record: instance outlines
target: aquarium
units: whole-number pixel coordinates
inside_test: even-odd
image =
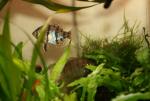
[[[150,101],[150,33],[150,1],[148,0],[0,0],[0,101]]]

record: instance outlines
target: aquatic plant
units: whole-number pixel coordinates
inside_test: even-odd
[[[96,40],[87,38],[87,44],[82,47],[83,51],[82,58],[75,58],[71,60],[68,67],[67,61],[69,58],[70,46],[67,47],[64,53],[60,59],[56,62],[51,71],[50,75],[48,75],[48,67],[41,55],[40,48],[43,42],[44,34],[45,30],[48,25],[48,23],[45,24],[43,28],[40,32],[40,37],[34,45],[33,55],[31,61],[24,60],[22,53],[22,49],[25,44],[21,42],[16,45],[11,42],[9,27],[9,13],[6,14],[2,35],[0,37],[0,85],[0,99],[7,101],[15,101],[19,100],[26,101],[33,101],[37,100],[42,101],[86,101],[84,100],[93,101],[97,101],[102,100],[109,101],[113,98],[113,101],[119,101],[121,98],[121,101],[144,100],[149,99],[150,86],[149,73],[150,69],[149,67],[150,63],[149,60],[150,56],[148,44],[145,38],[145,33],[142,39],[142,37],[135,34],[136,31],[132,29],[134,27],[128,27],[129,30],[124,30],[126,31],[121,38],[117,37],[111,41],[101,40]],[[40,66],[36,66],[36,60],[39,56],[43,64]],[[37,72],[36,68],[42,68]],[[79,67],[74,67],[77,63]],[[60,85],[59,79],[63,83]],[[66,81],[70,79],[68,78],[72,78],[71,81]],[[64,89],[68,89],[67,93]]]
[[[57,12],[58,13],[62,13],[66,12],[75,11],[91,7],[96,5],[98,4],[96,4],[89,6],[80,7],[68,6],[57,3],[53,0],[22,0],[28,2],[35,4],[39,4],[49,9]],[[112,4],[110,3],[114,0],[94,0],[96,1],[92,1],[90,2],[104,3],[105,3],[104,7],[107,8]],[[4,8],[2,7],[6,7],[4,6],[9,2],[13,0],[1,0],[0,3],[0,10]],[[80,1],[84,1],[86,0],[78,0]],[[88,2],[89,2],[88,0],[86,1]]]
[[[79,88],[80,89],[79,96],[80,101],[99,101],[101,100],[106,101],[110,101],[113,97],[113,101],[130,101],[149,100],[150,84],[149,76],[150,76],[148,72],[150,72],[149,66],[150,62],[150,53],[148,45],[149,45],[148,36],[149,35],[145,34],[145,30],[144,29],[143,33],[138,34],[137,28],[136,25],[130,26],[128,24],[126,20],[123,26],[124,33],[123,31],[121,38],[119,35],[111,40],[105,39],[93,39],[87,38],[85,42],[86,44],[82,46],[83,52],[81,53],[83,53],[82,57],[90,60],[96,63],[94,64],[96,65],[88,65],[84,67],[92,72],[86,77],[82,77],[81,79],[76,80],[67,86],[72,87],[76,87],[72,90],[78,92]]]
[[[121,37],[116,37],[112,40],[102,39],[99,40],[87,38],[86,45],[82,45],[82,57],[80,57],[69,59],[70,49],[70,43],[65,49],[64,53],[56,63],[52,67],[50,75],[49,73],[48,66],[45,62],[41,54],[40,49],[43,43],[46,29],[48,25],[49,19],[44,25],[40,31],[39,37],[34,45],[34,48],[32,54],[31,61],[25,60],[22,55],[22,49],[25,43],[21,42],[16,45],[11,41],[9,21],[9,11],[4,18],[4,23],[3,30],[0,36],[0,100],[3,101],[100,101],[98,100],[107,101],[129,101],[150,100],[150,74],[149,76],[150,68],[150,51],[148,37],[147,33],[144,29],[143,37],[137,34],[136,26],[134,25],[130,27],[126,20],[123,26],[124,32],[120,35],[124,35]],[[48,8],[60,12],[65,12],[82,9],[82,7],[69,7],[57,4],[51,1],[39,0],[27,0],[30,2],[44,5]],[[2,9],[6,3],[11,0],[1,0],[0,5],[0,9]],[[36,61],[39,56],[42,64],[37,66]],[[45,5],[49,2],[49,5]],[[77,67],[73,67],[77,64]]]

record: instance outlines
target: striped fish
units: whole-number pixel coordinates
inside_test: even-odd
[[[44,44],[43,49],[44,47],[44,51],[47,51],[47,46],[50,45],[62,45],[64,43],[65,39],[71,39],[71,31],[68,32],[63,30],[60,26],[56,25],[49,25],[46,31],[45,35]],[[39,27],[31,34],[36,38],[40,37],[39,36],[39,32],[42,27],[42,26]]]

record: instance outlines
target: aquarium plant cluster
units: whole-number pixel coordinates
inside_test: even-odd
[[[10,15],[9,10],[4,18],[4,23],[2,31],[0,35],[0,101],[149,101],[150,99],[150,58],[150,48],[149,37],[148,33],[144,27],[141,33],[137,29],[137,23],[130,27],[126,19],[122,28],[122,33],[111,39],[92,39],[85,37],[86,39],[85,44],[81,45],[81,51],[82,49],[81,57],[70,57],[70,49],[71,43],[65,48],[64,52],[57,62],[52,65],[47,65],[40,51],[42,47],[44,41],[45,35],[46,30],[49,25],[48,21],[45,23],[39,32],[39,36],[36,42],[37,43],[33,43],[34,47],[32,54],[31,61],[25,60],[22,54],[22,50],[25,44],[22,42],[15,44],[11,41],[10,28],[9,23],[10,25],[9,17]],[[40,0],[24,0],[34,3],[43,5],[52,10],[59,12],[65,12],[77,10],[89,7],[72,7],[59,4],[52,2],[54,1]],[[10,0],[0,0],[0,9],[2,9]],[[38,56],[41,61],[41,65],[37,65],[36,63]],[[107,5],[112,0],[101,1],[95,0],[100,3],[104,1]],[[28,33],[25,33],[31,42],[32,42],[32,38],[28,37]]]
[[[150,50],[148,40],[147,41],[148,36],[146,32],[140,33],[144,36],[137,35],[136,26],[130,27],[126,24],[124,26],[124,32],[120,35],[124,36],[120,37],[117,36],[111,40],[103,39],[99,39],[99,40],[87,38],[86,41],[86,45],[81,46],[82,52],[82,56],[74,59],[79,62],[71,62],[76,69],[72,68],[66,67],[66,64],[70,61],[69,57],[70,51],[70,45],[66,48],[63,54],[57,62],[52,67],[50,72],[48,67],[43,58],[39,50],[42,45],[40,45],[41,39],[38,39],[32,54],[32,61],[24,60],[22,53],[22,49],[25,43],[21,42],[16,45],[11,42],[9,23],[9,12],[5,18],[2,34],[0,37],[0,93],[0,100],[3,101],[112,101],[146,101],[150,100],[150,74],[149,76],[150,68]],[[75,76],[79,74],[79,72],[87,75],[81,75],[77,78],[72,79],[71,78],[72,82],[66,81],[74,75]],[[36,65],[36,60],[39,55],[43,65]],[[86,59],[87,61],[82,62],[82,59]],[[76,68],[75,66],[81,66]],[[65,72],[64,69],[68,69]],[[67,78],[61,78],[65,76]]]

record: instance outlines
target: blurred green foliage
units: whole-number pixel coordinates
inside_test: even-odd
[[[0,0],[0,10],[7,4],[9,0]]]
[[[1,92],[0,96],[1,100],[6,100],[11,101],[9,100],[15,101],[17,100],[17,96],[18,96],[22,86],[21,83],[21,72],[18,68],[16,64],[13,62],[13,58],[11,46],[11,42],[9,26],[9,13],[7,13],[7,15],[5,17],[5,21],[2,34],[0,37],[0,85],[1,90],[0,92]],[[21,85],[18,85],[19,84]]]
[[[44,61],[40,54],[41,54],[39,50],[40,50],[41,45],[43,39],[42,35],[44,36],[46,26],[48,25],[46,22],[45,26],[41,29],[40,37],[35,44],[35,48],[34,48],[31,61],[24,60],[22,54],[22,49],[24,45],[22,42],[21,42],[16,45],[14,45],[11,41],[9,23],[9,11],[5,17],[2,35],[0,37],[0,93],[0,100],[3,101],[50,101],[48,100],[59,101],[55,99],[60,99],[62,95],[62,94],[59,89],[59,85],[58,87],[56,81],[60,74],[64,66],[61,64],[65,64],[65,61],[67,61],[70,50],[69,46],[65,51],[63,55],[59,60],[54,67],[55,68],[51,75],[49,77],[48,74],[48,70],[47,72],[48,67],[46,66],[45,62],[41,62],[43,63],[44,72],[39,74],[35,72],[35,69],[37,57],[40,57],[41,61]],[[71,97],[75,98],[75,95],[63,95],[66,96],[64,99],[71,98]],[[62,66],[61,69],[57,67]],[[57,71],[57,74],[54,73]]]

